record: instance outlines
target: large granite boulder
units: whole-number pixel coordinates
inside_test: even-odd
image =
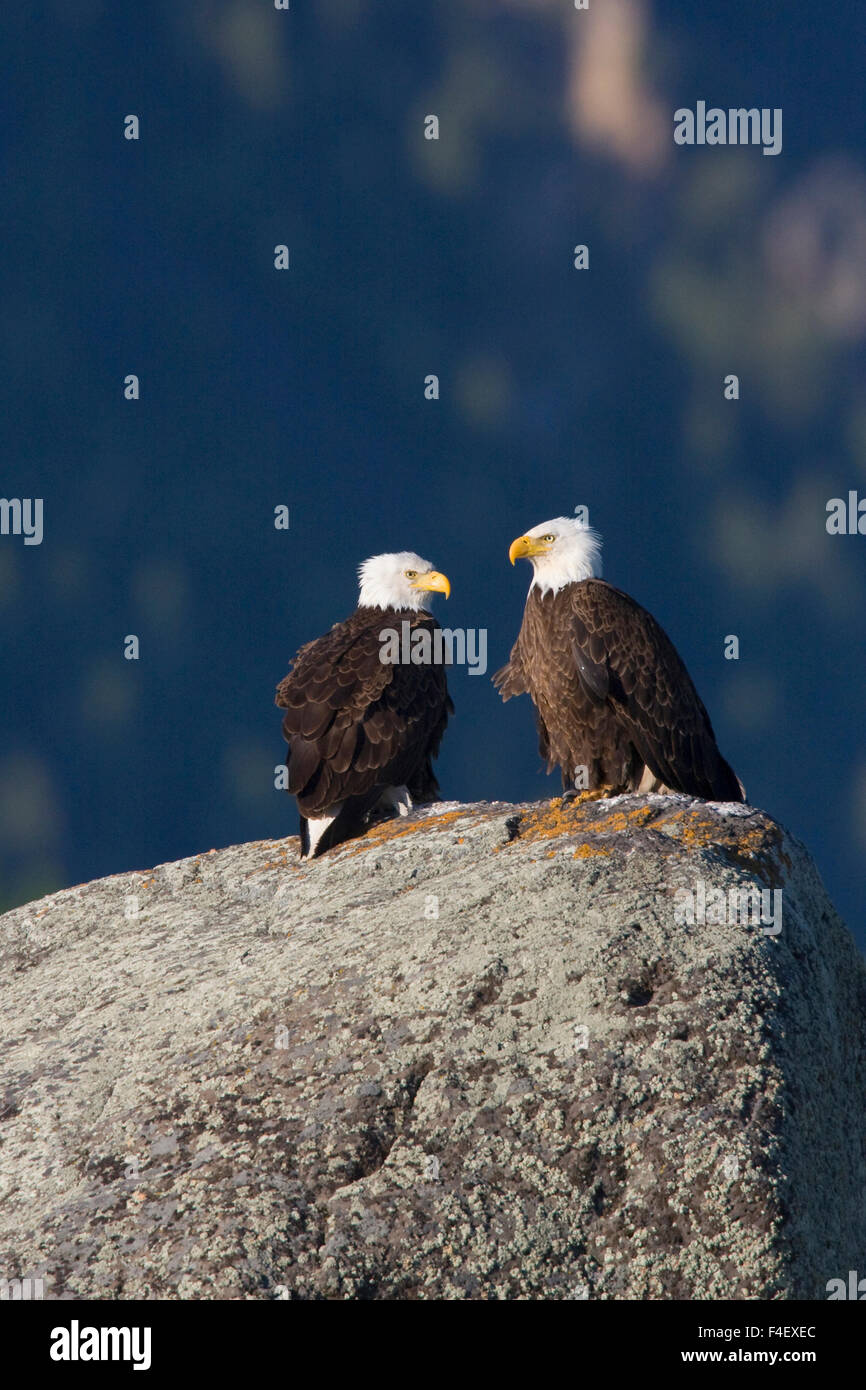
[[[42,1280],[48,1298],[825,1299],[827,1282],[861,1266],[866,1243],[866,968],[804,849],[761,811],[670,796],[632,796],[575,803],[444,805],[383,826],[311,864],[299,864],[296,839],[251,843],[83,885],[13,911],[0,920],[3,1036],[0,1090],[0,1274]]]

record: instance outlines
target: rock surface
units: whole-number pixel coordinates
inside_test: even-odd
[[[763,813],[667,796],[633,796],[571,804],[439,806],[408,820],[387,823],[310,865],[298,864],[296,839],[243,845],[65,890],[0,918],[3,1037],[0,1094],[0,1276],[44,1278],[46,1297],[545,1299],[826,1298],[826,1282],[862,1265],[866,1243],[866,969],[804,849]],[[702,893],[751,885],[782,890],[780,924],[716,920]]]

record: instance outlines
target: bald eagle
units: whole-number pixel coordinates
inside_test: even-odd
[[[560,517],[537,526],[512,542],[509,559],[529,558],[534,572],[526,602],[522,625],[508,663],[492,677],[504,700],[528,692],[536,707],[541,753],[550,772],[558,764],[567,796],[585,788],[611,791],[675,791],[708,800],[742,802],[745,790],[718,749],[709,716],[675,647],[655,619],[630,596],[600,579],[600,535],[574,518]]]
[[[281,728],[287,743],[288,790],[298,799],[302,858],[312,858],[362,832],[374,814],[386,809],[406,816],[414,803],[438,800],[439,788],[431,766],[453,707],[447,688],[441,645],[432,640],[439,623],[422,607],[426,593],[451,593],[448,578],[412,552],[373,556],[359,567],[360,593],[358,607],[350,617],[299,649],[289,672],[277,687],[276,704],[286,711]],[[412,654],[407,662],[387,655],[398,647]],[[425,641],[430,659],[419,663],[417,653]]]

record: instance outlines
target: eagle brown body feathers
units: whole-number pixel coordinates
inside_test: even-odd
[[[675,647],[655,619],[632,598],[601,579],[590,578],[542,595],[537,587],[530,588],[521,629],[508,663],[493,678],[504,700],[523,693],[530,694],[536,706],[541,751],[549,769],[560,766],[564,787],[573,787],[577,769],[586,768],[586,787],[619,792],[665,788],[710,800],[743,801],[743,788],[717,747],[709,716]]]
[[[393,629],[400,634],[402,622],[434,631],[439,625],[429,611],[359,607],[348,619],[299,649],[289,674],[277,686],[276,704],[285,710],[282,728],[287,744],[288,790],[297,797],[303,843],[306,820],[342,803],[339,816],[317,853],[357,834],[364,828],[365,818],[386,788],[405,786],[414,802],[438,800],[439,788],[431,766],[453,707],[448,692],[443,664],[388,664],[380,660],[382,630]]]

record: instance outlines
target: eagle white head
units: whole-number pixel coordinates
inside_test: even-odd
[[[360,593],[358,606],[385,609],[389,608],[419,610],[424,606],[425,595],[431,592],[440,592],[450,596],[450,583],[446,576],[433,568],[431,564],[413,552],[400,552],[374,556],[366,560],[359,568]]]
[[[508,553],[512,564],[520,557],[531,560],[534,573],[529,589],[537,587],[542,595],[548,592],[556,593],[567,584],[601,576],[601,537],[595,530],[572,517],[558,517],[538,525],[513,541]]]

